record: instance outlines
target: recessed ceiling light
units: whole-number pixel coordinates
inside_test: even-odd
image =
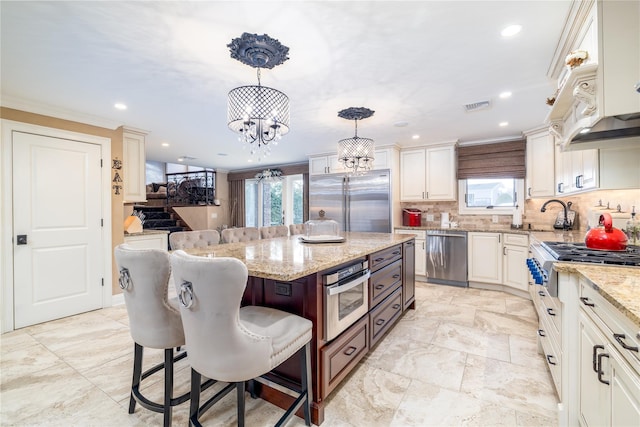
[[[501,93],[500,93],[499,97],[503,99],[511,97],[512,93],[513,92],[506,91]]]
[[[504,37],[511,37],[517,34],[521,31],[522,27],[521,25],[511,25],[506,27],[502,30],[501,35]]]
[[[169,147],[169,143],[165,142],[160,145],[164,147]]]
[[[114,108],[121,110],[126,110],[127,108],[127,106],[123,103],[116,103],[115,105],[114,103]]]
[[[396,127],[404,127],[408,126],[409,123],[406,121],[397,121],[399,122],[395,122],[394,125]]]
[[[224,156],[222,157],[227,156],[228,156],[228,153],[217,153],[218,156]]]
[[[416,134],[412,136],[412,139],[419,139],[420,137],[421,136]]]
[[[506,122],[500,122],[499,125],[500,127],[504,127],[508,126],[509,123],[505,121]]]
[[[184,160],[184,158],[180,157],[177,159],[179,162],[183,162]]]

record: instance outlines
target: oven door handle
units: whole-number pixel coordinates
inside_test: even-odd
[[[368,280],[370,276],[370,273],[367,269],[367,272],[358,278],[351,281],[340,284],[340,283],[327,287],[326,290],[327,295],[331,296],[339,294],[347,291],[359,285]]]

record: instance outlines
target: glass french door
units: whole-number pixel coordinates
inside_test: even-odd
[[[245,225],[249,227],[258,227],[280,225],[298,224],[303,222],[303,180],[302,175],[288,175],[282,179],[268,180],[245,179]]]

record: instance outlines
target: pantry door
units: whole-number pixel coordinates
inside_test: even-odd
[[[102,199],[101,145],[54,137],[14,131],[12,136],[13,158],[13,201],[14,311],[14,326],[18,328],[96,309],[102,307],[104,259],[103,248],[103,233],[101,221]]]

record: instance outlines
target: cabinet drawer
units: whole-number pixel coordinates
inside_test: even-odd
[[[540,311],[537,313],[540,319],[544,318],[548,321],[550,329],[549,333],[552,333],[559,344],[562,344],[561,330],[562,326],[562,312],[561,305],[557,298],[552,297],[547,294],[545,296],[540,298]]]
[[[370,311],[369,315],[371,324],[370,328],[371,334],[370,344],[372,347],[382,338],[384,334],[393,324],[398,319],[402,309],[402,297],[401,288],[399,288],[377,307]]]
[[[330,393],[367,353],[370,347],[369,342],[369,315],[367,314],[332,342],[324,347],[320,350],[322,363],[322,383],[321,398],[326,398]]]
[[[502,236],[504,236],[504,244],[511,245],[523,246],[528,247],[529,242],[528,241],[528,236],[524,234],[514,234],[506,233]]]
[[[549,368],[558,396],[562,396],[561,379],[562,368],[561,363],[561,354],[557,345],[553,340],[553,336],[550,333],[550,325],[546,318],[541,317],[539,323],[539,328],[538,333],[540,342],[545,360]]]
[[[370,269],[373,272],[394,261],[401,258],[402,254],[401,245],[397,245],[375,253],[371,254],[369,263]]]
[[[402,278],[402,262],[399,260],[381,269],[372,274],[369,281],[370,286],[369,293],[369,308],[371,309],[386,298],[396,287],[400,285]]]
[[[635,370],[640,374],[640,334],[634,324],[629,320],[600,294],[588,280],[580,279],[580,305],[587,314],[602,331],[612,344]]]

